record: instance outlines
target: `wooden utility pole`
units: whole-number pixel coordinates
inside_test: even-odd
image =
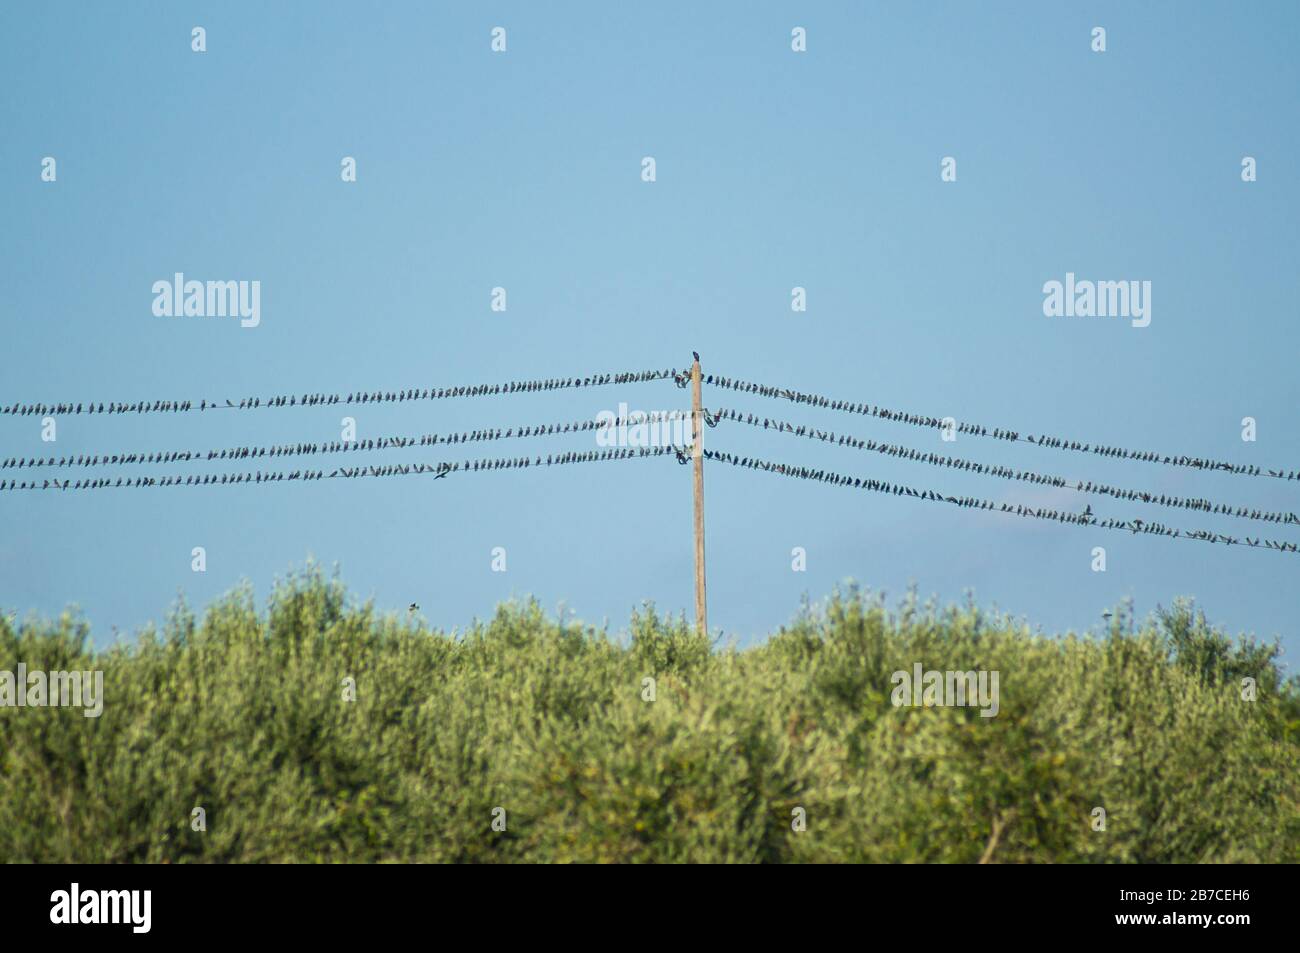
[[[691,369],[693,437],[693,454],[695,574],[696,626],[700,633],[707,634],[707,613],[705,564],[703,482],[703,440],[704,422],[701,397],[701,368],[698,354],[694,354],[694,362]]]

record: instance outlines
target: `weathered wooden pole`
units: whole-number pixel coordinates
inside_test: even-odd
[[[707,635],[707,610],[705,564],[703,481],[703,442],[704,422],[701,395],[701,369],[698,354],[694,354],[694,362],[691,369],[693,435],[694,532],[695,554],[695,594],[697,631]]]

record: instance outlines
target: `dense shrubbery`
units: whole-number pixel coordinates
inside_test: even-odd
[[[453,638],[348,602],[343,587],[313,571],[279,586],[263,615],[246,589],[211,607],[201,621],[180,609],[161,633],[144,632],[134,644],[93,654],[83,622],[0,624],[0,669],[104,670],[106,702],[97,720],[76,709],[0,709],[0,861],[874,861],[1135,862],[1294,861],[1300,858],[1300,690],[1278,678],[1274,648],[1226,639],[1181,603],[1136,634],[1048,639],[970,608],[938,611],[908,603],[895,613],[855,592],[842,594],[757,648],[716,651],[686,625],[645,613],[634,617],[627,646],[592,630],[546,618],[536,604],[501,608],[493,621]],[[1000,714],[984,719],[972,708],[894,708],[889,675],[919,662],[930,668],[1000,671]],[[1241,678],[1258,679],[1258,701],[1241,700]],[[207,810],[207,832],[190,830],[195,805]],[[344,676],[357,679],[357,701],[342,701]],[[1093,808],[1107,811],[1107,831],[1092,831]],[[806,809],[807,830],[791,830],[795,807]],[[645,677],[656,678],[657,700],[642,700]],[[506,809],[507,830],[491,827],[496,807]]]

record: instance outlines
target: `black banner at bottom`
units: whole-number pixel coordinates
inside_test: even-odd
[[[788,928],[811,940],[832,930],[863,938],[900,933],[921,941],[982,942],[997,939],[1124,937],[1199,939],[1218,944],[1261,939],[1294,923],[1286,870],[1266,867],[921,867],[806,867],[798,869],[628,870],[382,866],[9,866],[0,868],[5,943],[27,936],[48,940],[136,942],[280,937],[336,943],[461,926],[498,942],[516,931],[533,943],[557,931],[576,936],[658,935],[682,921],[718,923],[720,936]]]

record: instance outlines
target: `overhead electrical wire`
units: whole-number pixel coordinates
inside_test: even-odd
[[[818,440],[826,443],[879,453],[896,458],[1039,485],[1076,490],[1082,493],[1107,496],[1132,502],[1139,502],[1287,525],[1300,525],[1300,516],[1291,512],[1268,511],[1250,507],[1220,503],[1202,498],[1189,498],[1168,494],[1128,489],[1090,481],[1073,481],[1060,477],[998,465],[991,465],[887,443],[844,435],[807,426],[722,408],[708,412],[711,421],[728,420],[767,430]]]
[[[1195,456],[1162,454],[1152,451],[1141,451],[1045,435],[1023,435],[1015,430],[1004,428],[990,429],[980,425],[954,421],[951,426],[958,433],[1016,442],[1024,442],[1051,449],[1063,449],[1109,457],[1241,475],[1267,477],[1288,480],[1300,480],[1300,469],[1264,468],[1251,464],[1236,464]],[[865,415],[933,429],[944,429],[946,419],[894,410],[866,403],[832,399],[821,395],[709,374],[703,378],[703,383],[729,390],[844,412]],[[675,378],[681,387],[681,378]]]
[[[548,466],[674,454],[679,463],[689,462],[688,451],[669,442],[655,446],[624,446],[556,454],[425,463],[226,473],[181,473],[162,476],[0,479],[0,491],[170,487],[283,483],[429,474],[434,480],[461,473]],[[0,462],[0,470],[190,463],[388,450],[579,433],[688,419],[686,411],[676,411],[513,427],[482,428],[445,434],[292,443],[202,451],[172,451],[8,458]],[[243,398],[236,402],[151,401],[100,403],[16,404],[0,407],[0,414],[14,416],[74,414],[170,413],[213,410],[305,406],[347,406],[526,393],[671,379],[681,388],[690,382],[690,373],[668,369],[466,386]],[[1296,514],[1138,490],[981,463],[722,408],[703,412],[709,426],[729,421],[931,465],[1130,501],[1287,525],[1300,525]],[[702,382],[724,389],[934,429],[1059,449],[1230,474],[1298,480],[1300,470],[1269,469],[1185,455],[1173,456],[971,424],[904,412],[710,374]],[[971,496],[954,496],[875,479],[845,476],[831,471],[767,461],[704,448],[704,458],[807,480],[1070,524],[1296,553],[1297,543],[1176,528],[1157,522],[1096,517],[1088,506],[1082,513],[992,501]]]
[[[480,385],[441,387],[419,387],[396,390],[363,391],[328,394],[324,393],[286,394],[266,398],[246,397],[237,401],[147,400],[132,402],[101,402],[17,403],[0,406],[0,416],[51,416],[89,414],[120,414],[175,413],[196,411],[306,406],[360,405],[468,397],[493,396],[634,383],[680,378],[680,372],[673,369],[607,373],[578,377],[539,379]]]
[[[478,429],[444,434],[430,434],[316,442],[302,442],[201,451],[184,451],[180,450],[67,455],[58,457],[11,457],[0,460],[0,469],[66,468],[254,459],[335,453],[362,452],[536,437],[605,430],[615,431],[625,427],[690,419],[686,411],[669,411],[619,417],[598,418],[579,421]]]
[[[1300,551],[1297,543],[1246,537],[1241,538],[1206,530],[1182,530],[1159,523],[1140,520],[1103,519],[1086,512],[1069,512],[1046,507],[1033,507],[1020,504],[998,503],[977,497],[947,495],[931,490],[919,490],[908,485],[862,477],[852,477],[826,470],[772,462],[754,457],[744,457],[704,447],[703,458],[743,468],[755,469],[790,477],[892,495],[946,503],[959,507],[990,511],[1075,525],[1130,532],[1134,534],[1152,534],[1169,538],[1247,546],[1289,553]]]
[[[412,475],[430,475],[435,479],[457,474],[506,469],[522,469],[660,456],[677,452],[673,447],[624,447],[509,458],[484,458],[426,464],[394,464],[307,470],[207,474],[182,474],[161,476],[109,477],[60,480],[54,479],[0,481],[0,491],[41,490],[76,491],[125,488],[150,488],[309,482],[332,479],[350,479]]]

